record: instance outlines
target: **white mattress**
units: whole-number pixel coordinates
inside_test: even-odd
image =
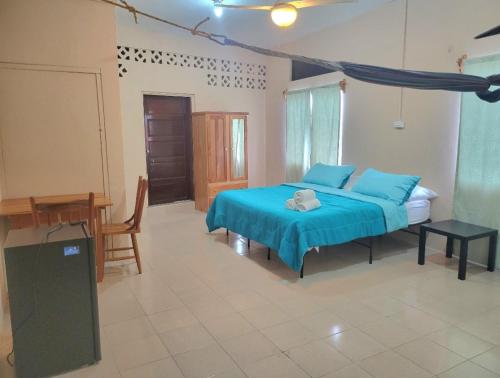
[[[425,221],[430,218],[430,210],[431,204],[429,200],[414,200],[416,201],[411,201],[404,203],[407,209],[408,215],[408,222],[410,225],[420,223]]]

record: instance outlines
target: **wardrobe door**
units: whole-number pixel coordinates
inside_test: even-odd
[[[247,164],[248,166],[247,157],[247,135],[246,116],[238,116],[232,115],[228,117],[229,138],[229,160],[230,180],[232,181],[247,180]]]
[[[227,181],[227,160],[226,153],[227,155],[226,144],[227,146],[225,131],[225,116],[222,114],[211,114],[207,116],[207,145],[208,183],[222,182]]]

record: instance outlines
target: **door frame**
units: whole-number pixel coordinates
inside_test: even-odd
[[[146,91],[141,91],[141,97],[142,117],[144,121],[145,114],[144,97],[147,96],[174,97],[189,98],[190,104],[190,108],[191,114],[196,111],[196,98],[195,94],[191,93],[174,92],[152,91]],[[144,151],[145,155],[144,164],[144,171],[147,177],[149,175],[147,163],[148,159],[147,148],[147,143],[146,126],[143,121],[144,145],[145,149]],[[192,158],[191,175],[192,175],[191,182],[191,190],[194,201],[194,161]],[[148,193],[147,204],[148,207],[157,206],[162,206],[169,205],[172,203],[166,203],[150,205],[149,200],[149,195]],[[192,138],[192,120],[190,117],[191,136]],[[192,142],[191,147],[192,149]]]

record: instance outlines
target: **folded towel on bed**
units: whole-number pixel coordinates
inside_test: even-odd
[[[304,190],[299,190],[294,193],[294,199],[297,204],[316,199],[316,195],[314,191],[310,189],[306,189]]]
[[[300,203],[297,204],[297,210],[301,212],[305,212],[313,210],[319,208],[321,205],[320,201],[318,199],[314,198],[314,199]]]
[[[297,208],[297,204],[294,199],[288,199],[285,204],[285,207],[290,210],[296,210]]]

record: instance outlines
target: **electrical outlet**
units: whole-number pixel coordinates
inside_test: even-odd
[[[400,120],[397,120],[392,123],[393,128],[398,129],[403,129],[405,128],[405,124],[404,121]]]

